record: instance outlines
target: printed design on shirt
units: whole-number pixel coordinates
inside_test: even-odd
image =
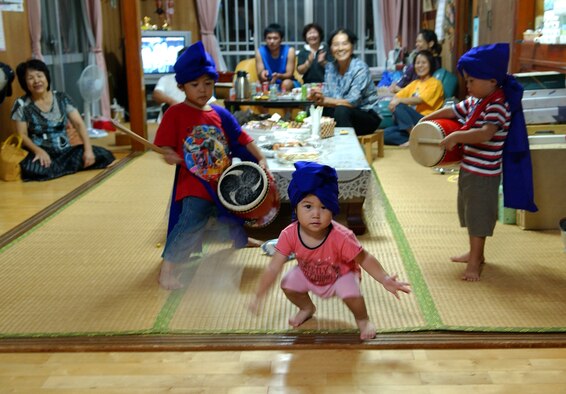
[[[187,167],[191,173],[207,181],[217,181],[220,177],[225,169],[230,166],[230,161],[227,142],[224,133],[216,127],[211,125],[200,125],[194,127],[185,140],[183,149],[185,162]]]
[[[331,257],[327,257],[324,259],[319,259],[315,261],[299,261],[299,265],[305,276],[309,281],[318,286],[328,285],[334,283],[341,275],[340,269],[339,265],[334,265]]]

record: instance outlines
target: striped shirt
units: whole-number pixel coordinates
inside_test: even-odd
[[[489,141],[475,144],[464,144],[463,157],[461,164],[461,169],[480,175],[487,176],[496,176],[502,173],[502,153],[505,140],[507,136],[511,117],[508,103],[503,100],[496,100],[487,105],[470,129],[480,128],[486,123],[490,123],[497,126],[497,131]],[[469,97],[458,103],[454,104],[453,108],[458,118],[464,122],[468,120],[473,113],[476,106],[480,104],[482,100],[473,97]]]

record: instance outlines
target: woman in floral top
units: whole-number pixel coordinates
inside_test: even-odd
[[[334,61],[326,63],[325,80],[322,91],[314,90],[309,97],[317,105],[325,107],[323,115],[333,117],[338,127],[353,127],[357,135],[365,135],[373,133],[379,126],[381,119],[378,114],[378,100],[376,87],[371,77],[368,65],[360,59],[354,56],[354,47],[358,39],[350,30],[342,28],[331,34],[329,41],[330,50]]]

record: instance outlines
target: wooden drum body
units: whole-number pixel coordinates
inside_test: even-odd
[[[414,160],[423,166],[432,167],[451,164],[461,161],[463,151],[461,146],[457,145],[450,151],[439,145],[440,141],[453,132],[459,130],[463,125],[453,119],[437,119],[418,123],[411,131],[409,141],[410,152]]]
[[[274,181],[271,176],[258,165],[252,162],[240,162],[233,164],[224,171],[219,180],[218,187],[218,196],[223,206],[237,216],[244,219],[246,227],[257,228],[261,228],[267,226],[277,217],[280,207],[280,198]]]

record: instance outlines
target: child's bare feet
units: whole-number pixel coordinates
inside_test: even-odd
[[[467,264],[466,269],[462,277],[462,280],[469,281],[479,281],[483,265],[483,261],[475,262],[469,261]]]
[[[360,330],[360,337],[362,340],[366,340],[375,338],[376,334],[376,328],[374,324],[369,320],[367,319],[363,319],[365,320],[356,320],[357,325]]]
[[[258,240],[250,237],[248,237],[248,239],[246,247],[250,248],[259,247],[263,244],[263,241]]]
[[[181,288],[182,284],[179,279],[179,275],[176,275],[175,270],[175,264],[171,263],[172,262],[163,261],[160,272],[159,283],[162,288],[166,290],[173,290]]]
[[[469,258],[470,254],[468,251],[467,253],[457,256],[451,256],[450,259],[453,262],[467,263]]]
[[[297,328],[312,317],[316,311],[316,308],[310,309],[300,309],[298,313],[293,317],[289,319],[289,323],[293,328]]]
[[[470,257],[470,253],[468,252],[464,254],[459,256],[451,256],[450,259],[453,262],[464,263],[468,263]],[[481,264],[484,264],[485,262],[483,258],[481,260]]]

